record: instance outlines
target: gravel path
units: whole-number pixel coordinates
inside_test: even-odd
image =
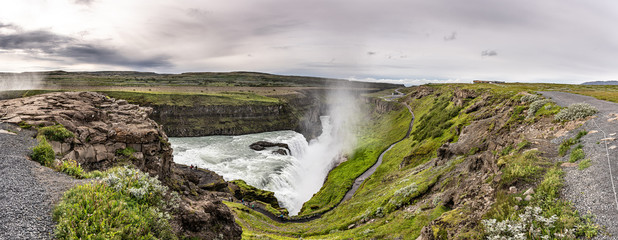
[[[32,138],[34,132],[19,129],[10,125],[0,123],[0,145],[0,240],[9,239],[52,239],[54,223],[51,216],[53,204],[59,200],[63,192],[78,182],[67,176],[42,166],[26,157],[30,152],[32,147],[36,144],[36,140]],[[16,135],[5,129],[10,129],[18,133]]]
[[[610,120],[617,117],[618,111],[618,103],[603,101],[591,97],[561,92],[541,92],[546,97],[552,98],[558,104],[562,106],[583,102],[588,103],[596,107],[599,111],[596,118],[590,120],[568,135],[554,140],[558,144],[565,139],[572,137],[583,129],[590,133],[582,138],[583,149],[586,154],[586,158],[590,158],[592,163],[591,167],[580,171],[577,167],[566,168],[565,185],[562,194],[566,199],[571,201],[581,214],[589,213],[595,216],[595,221],[606,228],[595,239],[618,239],[618,197],[616,193],[618,185],[618,149],[616,140],[602,140],[609,138],[616,138],[618,130],[618,120]],[[568,161],[568,155],[560,160]]]

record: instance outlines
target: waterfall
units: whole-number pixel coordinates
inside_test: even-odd
[[[214,171],[228,181],[241,179],[258,188],[274,192],[281,206],[286,208],[291,215],[297,215],[303,204],[319,191],[332,167],[339,162],[341,155],[351,148],[355,138],[351,133],[355,132],[356,120],[359,114],[358,109],[354,104],[358,101],[347,99],[345,94],[335,94],[333,102],[338,103],[331,106],[328,116],[321,116],[322,133],[319,137],[308,142],[301,134],[291,131],[281,131],[235,136],[221,136],[170,138],[170,142],[174,150],[174,158],[176,162],[184,164],[191,164]],[[258,141],[264,141],[280,143],[286,143],[290,149],[291,155],[281,155],[273,153],[274,148],[261,151],[253,151],[247,146]]]

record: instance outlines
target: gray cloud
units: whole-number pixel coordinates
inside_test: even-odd
[[[456,38],[457,33],[455,32],[453,32],[449,35],[443,37],[444,41],[448,41],[455,40]]]
[[[55,51],[63,45],[73,41],[73,39],[68,37],[57,35],[53,33],[46,31],[31,31],[29,32],[25,32],[13,34],[0,34],[0,49],[9,50],[39,50],[46,53],[51,53]]]
[[[167,56],[155,56],[144,58],[136,57],[115,49],[100,44],[92,43],[83,43],[74,38],[57,34],[46,30],[24,31],[19,30],[14,33],[6,34],[0,34],[0,50],[16,51],[20,50],[29,52],[33,58],[42,59],[46,59],[49,61],[58,60],[58,58],[67,58],[78,62],[110,65],[125,66],[139,68],[168,67],[172,66]],[[10,24],[0,24],[0,28],[5,26],[14,29],[22,29]],[[40,54],[46,54],[50,56],[37,56]]]
[[[59,51],[59,55],[77,60],[81,62],[106,64],[113,65],[126,66],[142,68],[165,67],[170,67],[169,57],[165,56],[156,56],[144,59],[136,58],[132,58],[122,54],[117,50],[106,47],[93,44],[74,44],[76,45],[67,46]]]
[[[94,0],[75,0],[75,3],[78,4],[89,5],[93,3],[94,2],[96,1]]]
[[[494,50],[484,50],[481,52],[481,56],[497,56],[497,52]]]

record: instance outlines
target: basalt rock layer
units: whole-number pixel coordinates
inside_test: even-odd
[[[102,170],[112,166],[119,161],[129,160],[142,170],[163,179],[169,175],[172,162],[172,149],[167,141],[167,137],[157,123],[147,117],[153,109],[130,104],[123,100],[116,100],[97,93],[87,92],[47,93],[46,94],[25,98],[13,99],[0,102],[0,121],[22,125],[40,127],[61,124],[76,136],[72,138],[68,138],[61,142],[51,141],[55,152],[67,159],[73,159],[80,163],[87,170]],[[126,149],[131,149],[123,154],[119,153]]]

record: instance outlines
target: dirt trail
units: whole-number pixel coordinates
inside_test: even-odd
[[[35,162],[30,160],[26,157],[37,142],[32,137],[35,132],[20,129],[16,126],[0,123],[0,170],[0,240],[9,239],[52,239],[54,224],[51,215],[53,206],[58,202],[64,192],[74,185],[80,182],[61,173],[56,172]]]
[[[588,121],[579,128],[573,131],[569,135],[555,139],[553,143],[560,144],[564,139],[572,137],[582,130],[590,131],[588,135],[584,136],[581,140],[586,157],[591,159],[592,164],[588,169],[580,170],[576,167],[572,168],[565,168],[565,186],[562,192],[563,197],[571,201],[581,214],[591,214],[595,216],[595,222],[607,228],[593,239],[618,239],[618,197],[616,193],[618,185],[618,144],[616,140],[618,129],[618,103],[599,100],[592,97],[560,92],[541,92],[545,97],[552,98],[559,106],[567,106],[574,103],[587,103],[596,107],[599,111],[595,118]],[[560,160],[568,161],[568,154]]]

